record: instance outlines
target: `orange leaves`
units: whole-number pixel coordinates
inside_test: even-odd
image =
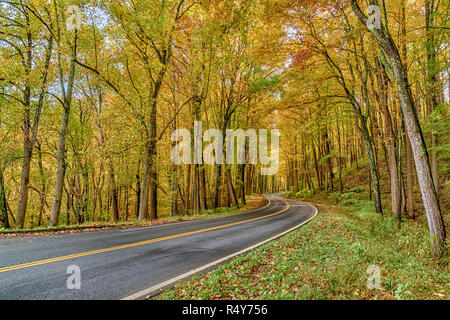
[[[290,67],[297,67],[297,66],[302,70],[304,69],[308,60],[312,55],[312,53],[311,42],[308,40],[304,40],[302,44],[306,47],[299,51],[293,56],[292,61]]]

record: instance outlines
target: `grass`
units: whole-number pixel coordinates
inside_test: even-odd
[[[404,222],[399,230],[396,218],[390,216],[380,217],[374,212],[372,202],[355,198],[354,193],[338,199],[332,197],[324,197],[331,203],[338,201],[338,205],[321,206],[319,215],[308,224],[276,241],[261,247],[245,255],[239,257],[207,274],[182,283],[154,298],[159,299],[348,299],[450,299],[450,276],[448,264],[437,265],[430,256],[429,240],[426,227],[420,222]],[[381,290],[369,289],[367,285],[369,274],[366,272],[371,265],[379,266],[381,273]]]

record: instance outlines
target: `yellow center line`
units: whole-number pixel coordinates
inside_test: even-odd
[[[36,266],[66,260],[92,255],[114,251],[123,249],[130,248],[167,240],[201,233],[225,228],[264,219],[278,215],[286,211],[290,208],[290,204],[286,200],[280,199],[287,204],[285,208],[277,212],[264,216],[260,217],[237,222],[227,224],[203,229],[199,230],[191,231],[163,237],[127,244],[123,245],[100,249],[89,251],[73,254],[52,258],[16,265],[0,268],[0,273],[4,272]]]

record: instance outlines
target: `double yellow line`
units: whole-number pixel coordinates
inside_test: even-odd
[[[73,254],[26,263],[22,264],[16,265],[0,268],[0,273],[10,271],[56,262],[61,261],[92,255],[114,251],[129,248],[145,245],[166,240],[178,238],[182,237],[201,233],[225,228],[264,219],[278,215],[286,211],[290,208],[290,204],[286,200],[281,199],[286,205],[286,207],[280,211],[264,216],[260,217],[237,222],[227,224],[198,230],[152,239],[108,248],[100,249],[79,253]]]

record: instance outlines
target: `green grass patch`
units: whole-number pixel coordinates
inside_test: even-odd
[[[375,214],[371,202],[360,200],[351,203],[350,197],[340,206],[334,206],[323,209],[313,221],[276,241],[256,249],[245,255],[241,256],[205,275],[180,284],[156,297],[156,299],[356,299],[450,299],[449,289],[450,277],[448,266],[436,264],[430,256],[430,250],[427,228],[417,222],[404,222],[399,230],[395,217],[380,217]],[[381,289],[368,289],[367,282],[369,275],[366,270],[372,265],[379,266],[381,273]]]

